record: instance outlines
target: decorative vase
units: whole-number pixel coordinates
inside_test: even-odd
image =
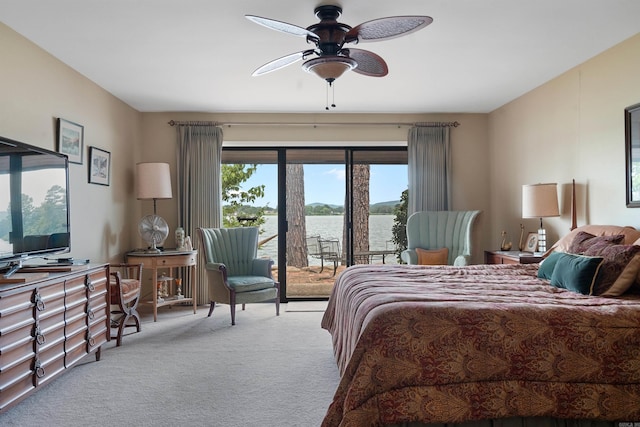
[[[177,299],[181,299],[185,297],[182,294],[181,286],[182,282],[182,280],[181,278],[177,278],[175,279],[176,287],[176,297]]]
[[[519,248],[518,246],[520,252],[524,251],[525,247],[524,236],[524,228],[523,224],[520,224],[521,234],[520,232]]]
[[[512,243],[506,241],[507,236],[507,232],[506,231],[502,231],[502,237],[501,250],[505,251],[509,251],[511,249],[512,245]]]

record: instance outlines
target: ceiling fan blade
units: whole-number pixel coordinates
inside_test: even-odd
[[[289,65],[299,61],[303,59],[308,55],[315,52],[312,50],[308,50],[304,51],[298,52],[276,59],[265,64],[260,67],[253,72],[252,76],[258,76],[266,74],[270,72],[275,71]]]
[[[425,27],[434,21],[430,16],[396,16],[382,18],[365,22],[349,30],[345,36],[345,42],[365,42],[386,40],[405,35],[416,31]]]
[[[344,49],[343,51],[347,56],[356,61],[358,65],[353,70],[354,72],[365,75],[375,77],[382,77],[388,74],[388,68],[386,62],[378,55],[372,52],[360,49]]]
[[[245,17],[253,22],[271,29],[302,37],[307,37],[317,41],[318,36],[312,32],[304,28],[288,23],[267,18],[260,17],[252,15],[245,15]]]

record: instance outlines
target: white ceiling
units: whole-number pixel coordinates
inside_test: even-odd
[[[252,14],[306,27],[318,22],[312,10],[320,4],[331,3],[343,6],[343,14],[339,21],[352,26],[368,20],[394,15],[429,15],[435,20],[431,25],[415,33],[391,40],[357,45],[383,57],[389,65],[389,75],[380,79],[349,72],[335,82],[335,113],[384,113],[489,112],[618,43],[640,32],[640,0],[343,0],[332,2],[317,0],[48,0],[0,0],[0,20],[56,57],[139,111],[258,112],[324,112],[327,93],[325,81],[300,69],[300,62],[261,77],[251,77],[252,71],[270,60],[312,47],[304,39],[265,28],[247,20],[244,14]]]

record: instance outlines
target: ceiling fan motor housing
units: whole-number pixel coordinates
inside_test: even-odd
[[[330,5],[316,7],[315,12],[316,16],[322,21],[306,28],[307,30],[317,35],[318,39],[313,41],[317,45],[320,56],[325,55],[338,55],[345,42],[345,35],[351,28],[350,26],[337,22],[337,18],[339,17],[342,11],[341,7]]]

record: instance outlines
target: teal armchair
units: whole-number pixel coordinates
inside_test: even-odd
[[[230,304],[231,314],[231,324],[235,326],[235,310],[236,304],[242,304],[242,311],[246,304],[275,300],[276,310],[276,315],[279,316],[280,292],[279,283],[273,279],[271,271],[273,260],[264,258],[257,258],[257,252],[259,231],[257,227],[240,227],[238,228],[198,228],[204,252],[206,262],[205,266],[209,288],[210,306],[208,317],[212,315],[216,303]]]
[[[418,258],[415,248],[432,249],[448,248],[448,265],[462,266],[470,264],[472,245],[472,233],[474,222],[480,211],[473,211],[422,211],[414,213],[408,218],[406,226],[407,242],[407,249],[401,253],[401,259],[408,264],[417,264]]]

